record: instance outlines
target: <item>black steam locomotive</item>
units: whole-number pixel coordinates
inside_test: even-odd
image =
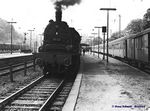
[[[43,73],[44,75],[57,74],[65,74],[69,72],[70,72],[74,73],[78,71],[80,64],[80,45],[81,37],[77,31],[73,28],[68,26],[68,25],[66,22],[62,21],[61,22],[62,12],[60,7],[56,12],[56,21],[50,20],[49,23],[45,29],[44,34],[44,38],[43,45],[39,47],[39,56],[41,65],[43,69]]]

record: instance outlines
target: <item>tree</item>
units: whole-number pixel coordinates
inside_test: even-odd
[[[135,19],[133,20],[129,23],[125,29],[125,32],[129,34],[130,35],[131,34],[135,34],[142,31],[143,29],[143,20],[141,19]]]
[[[144,14],[143,19],[143,28],[144,30],[148,28],[150,28],[150,8],[146,10],[148,11]]]
[[[7,23],[7,21],[0,18],[0,43],[10,43],[10,32],[11,34],[10,30],[11,32],[11,27],[9,23]],[[15,29],[16,28],[12,27],[12,30],[13,34],[12,32],[13,36],[13,44],[22,43],[23,39],[23,35],[19,34]]]
[[[110,40],[114,40],[121,37],[127,36],[133,34],[135,34],[144,30],[148,28],[150,28],[150,8],[146,10],[148,11],[144,14],[143,19],[135,19],[130,22],[124,30],[119,33],[120,32],[116,32],[112,34],[110,39],[108,40],[112,41]]]
[[[122,37],[127,36],[127,34],[125,30],[123,30],[119,32],[119,31],[113,33],[110,38],[109,41],[111,41]]]
[[[98,37],[96,37],[95,39],[94,37],[93,44],[94,45],[98,45],[98,43],[101,44],[102,42],[102,37],[101,39],[100,37],[98,42]]]

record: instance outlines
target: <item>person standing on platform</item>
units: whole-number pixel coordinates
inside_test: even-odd
[[[83,49],[83,57],[85,54],[85,49]]]

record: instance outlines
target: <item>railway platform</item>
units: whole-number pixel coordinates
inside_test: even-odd
[[[102,56],[101,55],[99,59],[96,55],[85,54],[85,55],[81,57],[82,59],[80,71],[78,75],[72,91],[71,91],[69,96],[64,106],[63,111],[150,111],[150,75],[134,68],[127,65],[117,60],[110,58],[109,59],[109,63],[107,64],[105,60],[101,60]]]
[[[1,54],[0,55],[0,59],[13,57],[23,56],[28,55],[32,55],[32,53],[11,53],[13,54],[9,53],[3,53]]]

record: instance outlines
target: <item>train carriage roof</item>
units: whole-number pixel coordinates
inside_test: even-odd
[[[127,39],[127,37],[122,37],[120,38],[119,38],[109,42],[110,45],[116,43],[118,43],[119,42]]]
[[[109,42],[109,44],[113,44],[124,40],[137,38],[138,37],[148,33],[150,33],[150,28],[149,28],[145,30],[136,34],[132,34],[128,36],[119,38],[115,40]]]
[[[136,38],[145,34],[150,33],[150,28],[149,28],[145,30],[136,34],[134,34],[130,36],[127,37],[127,39],[132,39]]]
[[[137,33],[135,38],[145,34],[150,33],[150,28],[146,29],[144,31]]]

